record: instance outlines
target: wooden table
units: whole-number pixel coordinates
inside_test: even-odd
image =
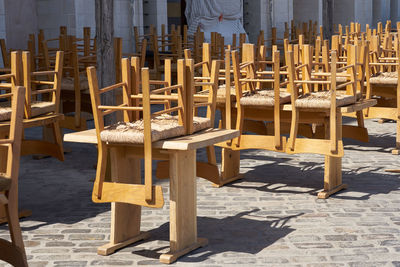
[[[237,137],[240,133],[235,130],[209,129],[192,135],[154,142],[153,147],[155,152],[152,158],[157,159],[169,160],[170,176],[170,252],[160,255],[160,262],[165,263],[171,263],[181,256],[208,243],[207,239],[197,237],[196,176],[196,150],[202,148]],[[98,248],[98,255],[109,255],[121,248],[148,237],[148,233],[140,232],[141,206],[122,203],[112,203],[110,242]],[[137,153],[131,153],[133,149],[137,151],[138,147],[122,146],[116,146],[111,149],[111,175],[114,181],[129,183],[140,183],[140,158]],[[80,132],[71,133],[64,135],[64,141],[73,142],[97,144],[96,131],[93,129]]]

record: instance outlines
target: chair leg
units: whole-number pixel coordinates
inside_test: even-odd
[[[207,150],[208,163],[215,165],[216,165],[216,159],[215,150],[214,146],[209,146],[208,145]]]
[[[239,137],[236,138],[236,146],[239,147],[240,145],[240,139],[242,134],[244,122],[244,110],[245,109],[241,108],[237,110],[237,115],[236,130],[239,130],[240,134]]]
[[[18,204],[17,197],[19,197],[15,194],[9,194],[10,198],[8,204],[4,206],[6,206],[6,211],[10,233],[11,239],[14,246],[18,249],[21,254],[20,257],[22,257],[22,262],[24,262],[24,266],[28,266],[25,251],[19,220],[18,211]]]
[[[75,127],[80,128],[81,126],[81,115],[82,117],[81,110],[81,97],[80,92],[75,92],[75,113],[74,115]]]
[[[295,142],[296,136],[297,138],[298,130],[299,112],[299,110],[297,109],[293,110],[294,114],[292,114],[292,118],[290,131],[289,144],[289,148],[292,152],[294,150]]]
[[[100,199],[101,201],[102,196],[103,184],[105,180],[107,168],[108,154],[108,150],[106,146],[102,145],[100,150],[100,146],[99,145],[98,154],[98,160],[96,174],[96,180],[94,184],[92,195],[92,201],[95,202],[99,202]]]
[[[57,121],[53,123],[52,124],[52,128],[54,139],[54,141],[58,148],[58,158],[60,161],[64,161],[64,154],[62,137],[60,125],[58,121]]]

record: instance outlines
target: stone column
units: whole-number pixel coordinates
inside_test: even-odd
[[[27,42],[29,34],[36,33],[37,29],[36,1],[26,0],[13,0],[11,1],[2,1],[4,6],[2,9],[4,18],[5,31],[2,28],[1,31],[5,32],[6,43],[8,49],[27,49]]]

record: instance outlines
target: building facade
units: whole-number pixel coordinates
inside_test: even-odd
[[[37,33],[39,29],[43,29],[46,39],[58,37],[60,25],[67,26],[68,33],[82,37],[83,27],[91,27],[92,34],[95,35],[95,0],[0,0],[0,38],[6,39],[7,47],[15,49],[25,49],[28,34]],[[269,36],[271,27],[276,27],[278,36],[283,36],[284,24],[292,20],[296,23],[308,22],[310,20],[316,21],[322,26],[323,15],[323,0],[241,0],[243,4],[243,24],[251,42],[255,42],[260,30],[264,30],[267,39]],[[185,20],[180,17],[185,4],[185,0],[114,0],[114,35],[123,38],[123,52],[134,52],[133,26],[138,26],[141,32],[145,32],[151,25],[155,25],[160,30],[162,24],[176,24]],[[358,21],[364,28],[367,23],[374,28],[379,21],[384,22],[389,19],[398,22],[400,14],[399,0],[333,0],[334,11],[333,20],[334,24],[348,24],[352,21]]]

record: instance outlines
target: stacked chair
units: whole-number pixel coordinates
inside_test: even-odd
[[[62,161],[64,160],[63,147],[60,126],[60,122],[63,118],[63,115],[59,113],[60,89],[62,73],[63,55],[62,51],[57,52],[55,64],[53,70],[43,71],[32,71],[31,66],[31,57],[29,52],[20,52],[16,51],[11,53],[11,71],[10,75],[12,85],[23,85],[26,89],[23,128],[38,127],[43,127],[49,130],[49,137],[43,136],[43,140],[34,140],[22,139],[22,149],[21,154],[26,155],[41,154],[54,157]],[[0,121],[0,131],[7,130],[10,126],[10,121]],[[2,102],[0,106],[0,110],[6,111],[11,109],[9,102]]]
[[[205,118],[194,116],[194,108],[200,105],[194,103],[192,94],[194,77],[193,73],[194,67],[193,60],[185,60],[181,59],[177,61],[177,84],[165,86],[160,82],[155,90],[150,88],[152,82],[149,78],[149,68],[131,68],[131,64],[139,59],[131,59],[122,59],[122,82],[98,90],[95,67],[88,68],[88,75],[98,142],[99,156],[95,183],[92,197],[94,202],[119,202],[159,208],[163,206],[163,197],[161,187],[152,185],[152,159],[157,158],[158,150],[152,148],[152,142],[159,140],[190,134],[208,128],[212,127],[211,120],[214,113],[215,94],[211,89],[208,101],[200,104],[204,106],[208,106],[211,110]],[[121,146],[134,147],[143,146],[143,150],[132,149],[132,153],[145,158],[145,173],[144,184],[129,184],[105,182],[105,174],[108,150],[115,146]],[[116,106],[107,106],[101,105],[100,94],[123,87],[123,103]],[[104,126],[104,116],[116,111],[124,111],[123,121],[109,126]],[[151,107],[152,103],[159,103],[159,101],[167,101],[175,103],[175,105],[164,105],[160,111],[152,112]],[[138,84],[134,79],[139,74],[134,72],[139,72],[141,77],[140,88],[133,88]],[[134,119],[136,112],[142,112],[142,118]],[[135,101],[139,105],[134,105]]]
[[[6,109],[0,108],[0,122],[8,121],[9,125],[8,130],[4,130],[0,131],[0,204],[6,212],[11,242],[0,238],[0,260],[3,260],[15,266],[28,266],[23,240],[19,222],[18,197],[18,178],[23,128],[22,122],[24,114],[24,107],[25,91],[24,87],[18,86],[13,83],[1,83],[1,90],[6,89],[9,91],[0,95],[1,103],[10,103],[10,108]],[[0,79],[16,79],[13,74],[0,75]]]

